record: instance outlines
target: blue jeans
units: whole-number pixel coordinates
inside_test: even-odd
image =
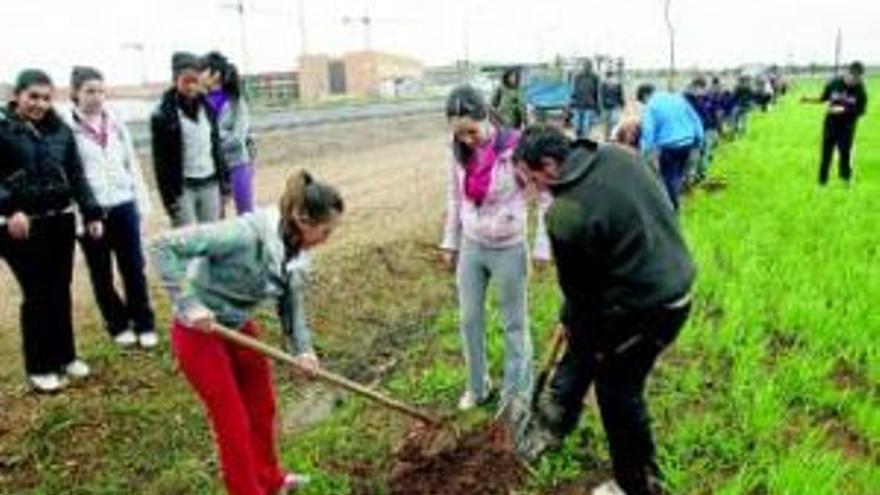
[[[154,316],[149,299],[142,242],[140,229],[141,221],[135,202],[128,202],[109,209],[105,223],[104,237],[96,240],[85,234],[80,240],[85,256],[96,301],[101,312],[108,331],[113,337],[129,329],[142,333],[155,331]],[[120,296],[115,287],[113,264],[114,258],[122,279],[124,291],[124,298]]]
[[[533,352],[527,317],[527,287],[528,257],[525,243],[508,248],[490,249],[465,239],[460,250],[457,271],[457,279],[462,338],[464,349],[464,355],[468,370],[468,389],[478,398],[484,398],[488,393],[486,386],[487,368],[485,345],[486,293],[491,278],[498,286],[500,307],[503,322],[505,348],[504,381],[501,396],[503,402],[516,397],[528,397],[532,388],[532,362]]]
[[[593,126],[597,123],[598,117],[597,111],[593,109],[581,108],[574,108],[573,110],[576,132],[576,137],[579,139],[588,137],[588,135]]]
[[[619,108],[614,108],[612,109],[607,109],[603,112],[601,120],[602,120],[605,126],[605,136],[606,142],[610,140],[612,131],[613,131],[620,121],[622,113],[622,110]]]

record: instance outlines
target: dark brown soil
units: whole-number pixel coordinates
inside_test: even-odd
[[[390,482],[391,494],[399,495],[507,495],[524,482],[526,477],[525,469],[513,452],[513,445],[506,428],[499,424],[492,424],[488,428],[475,430],[463,436],[456,442],[453,436],[446,432],[422,428],[410,432],[396,452]]]

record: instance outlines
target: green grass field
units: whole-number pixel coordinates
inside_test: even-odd
[[[650,383],[649,396],[661,461],[674,494],[870,495],[880,492],[880,314],[880,162],[880,99],[875,99],[859,129],[856,151],[856,180],[850,191],[835,182],[825,190],[815,185],[822,108],[800,104],[794,94],[769,114],[755,114],[747,137],[720,149],[712,174],[727,181],[728,188],[714,192],[698,191],[688,199],[681,219],[700,270],[694,314],[676,345],[664,356]],[[221,492],[209,435],[198,404],[176,373],[169,353],[118,362],[108,343],[95,357],[109,376],[100,386],[49,400],[23,398],[31,426],[11,456],[0,462],[0,491],[11,494],[196,494]],[[349,399],[325,421],[303,432],[281,438],[285,464],[316,474],[316,482],[304,494],[384,493],[392,448],[407,422],[358,399]],[[452,299],[440,298],[441,310],[422,337],[407,342],[396,367],[380,387],[429,409],[450,411],[465,381]],[[580,481],[608,476],[608,456],[595,408],[587,408],[581,430],[570,438],[562,451],[543,459],[524,495],[551,494]],[[552,274],[538,274],[531,290],[531,312],[538,359],[544,351],[557,313],[558,297]],[[500,370],[502,352],[497,315],[493,311],[490,350],[494,370]],[[296,386],[286,378],[279,378],[283,409],[295,401]],[[477,424],[493,413],[486,410],[460,419],[462,425]],[[418,283],[446,284],[433,272]],[[880,81],[872,81],[870,94],[880,95]]]
[[[880,134],[879,104],[873,104],[868,117],[861,122],[856,149],[856,182],[850,191],[837,182],[822,190],[816,184],[822,108],[799,104],[794,94],[769,114],[754,114],[747,138],[721,147],[713,174],[727,180],[727,189],[712,193],[699,191],[688,200],[682,221],[700,269],[695,311],[678,344],[664,357],[649,390],[661,460],[673,493],[857,495],[880,493],[880,311],[875,306],[880,300],[880,153],[869,138]],[[390,390],[428,405],[452,405],[464,382],[454,309],[450,309],[436,321],[438,338],[410,351],[410,365],[387,384]],[[587,410],[582,431],[570,438],[563,451],[542,461],[529,493],[552,493],[557,487],[597,476],[584,468],[608,473],[608,457],[595,410]],[[315,467],[326,457],[346,453],[354,463],[381,467],[384,437],[368,422],[353,435],[347,427],[365,412],[354,404],[341,416],[312,432],[291,453],[291,460],[310,459]],[[538,276],[532,292],[532,323],[540,353],[549,340],[559,302],[553,279]],[[495,370],[501,370],[502,344],[496,331],[489,347]],[[332,476],[315,493],[345,492],[345,482]],[[367,449],[356,438],[366,430]],[[493,314],[494,329],[499,327],[498,314]]]

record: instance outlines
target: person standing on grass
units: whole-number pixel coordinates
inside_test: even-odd
[[[527,117],[527,111],[524,96],[521,89],[521,69],[517,67],[506,69],[502,76],[501,83],[493,96],[492,103],[492,107],[501,126],[512,129],[520,129],[526,125]]]
[[[732,134],[736,137],[742,136],[746,133],[748,126],[748,117],[756,98],[751,82],[751,78],[746,75],[741,75],[738,80],[733,90],[733,98],[732,119],[733,125]]]
[[[721,109],[721,129],[723,137],[728,140],[733,140],[736,136],[736,116],[737,106],[735,97],[732,89],[728,87],[724,87],[719,85],[719,89]]]
[[[600,89],[601,115],[605,128],[605,137],[606,141],[611,140],[612,133],[620,121],[625,105],[624,92],[622,82],[617,79],[613,71],[607,71],[605,79],[601,82]]]
[[[593,127],[598,121],[600,109],[599,78],[593,70],[593,63],[589,60],[585,60],[583,69],[574,79],[571,101],[570,106],[573,113],[576,137],[582,139],[587,137]]]
[[[268,358],[252,350],[241,348],[211,333],[215,324],[237,329],[248,336],[257,337],[261,330],[250,315],[263,300],[277,300],[280,321],[298,363],[308,376],[319,367],[306,323],[304,299],[308,251],[324,243],[335,229],[344,210],[343,200],[334,187],[314,180],[305,172],[298,172],[289,178],[277,209],[264,209],[219,223],[191,227],[169,232],[153,243],[150,253],[173,303],[174,317],[171,332],[172,349],[183,373],[204,404],[215,436],[225,485],[230,495],[264,495],[296,491],[308,481],[307,477],[284,473],[279,464],[276,448],[276,402]]]
[[[485,354],[485,335],[486,291],[490,280],[494,279],[498,285],[505,340],[504,382],[501,394],[502,402],[530,393],[533,379],[531,365],[533,351],[527,317],[527,280],[529,251],[527,247],[527,183],[514,167],[511,158],[518,139],[518,132],[494,126],[489,119],[489,109],[480,93],[471,87],[463,86],[453,90],[447,99],[446,115],[453,134],[445,231],[441,246],[448,266],[456,269],[462,338],[468,373],[467,389],[461,397],[458,406],[464,412],[489,401],[491,387]],[[549,261],[549,247],[540,213],[533,259]],[[541,210],[546,209],[548,197],[544,195]]]
[[[726,134],[725,125],[726,108],[727,104],[726,99],[725,90],[719,77],[713,76],[706,94],[708,101],[709,99],[708,107],[714,111],[712,116],[715,120],[716,126],[716,146],[720,138]]]
[[[221,146],[225,160],[228,165],[233,199],[238,215],[254,210],[254,145],[251,133],[249,111],[242,90],[242,84],[237,68],[224,56],[217,52],[210,52],[203,61],[202,81],[207,90],[206,100],[217,122]]]
[[[139,344],[144,348],[154,348],[158,343],[153,312],[149,298],[141,233],[142,220],[151,210],[149,195],[129,132],[124,123],[105,108],[106,92],[103,75],[96,69],[89,67],[75,67],[71,76],[71,95],[75,105],[69,116],[69,122],[74,134],[86,177],[98,203],[106,212],[105,235],[97,240],[85,234],[79,240],[84,252],[95,296],[106,327],[116,343],[123,348]],[[114,260],[122,279],[125,297],[119,296],[114,283]]]
[[[221,218],[225,199],[229,191],[229,177],[226,161],[223,154],[216,120],[201,92],[201,61],[191,53],[179,52],[172,55],[172,67],[174,86],[165,92],[158,107],[151,118],[152,149],[156,180],[164,206],[174,227],[215,221]]]
[[[674,209],[679,210],[679,196],[685,177],[685,172],[693,152],[703,147],[704,131],[700,117],[683,95],[678,93],[656,92],[651,84],[646,84],[638,87],[637,98],[644,105],[641,122],[640,149],[644,160],[660,174]]]
[[[848,185],[852,177],[851,154],[858,120],[864,115],[867,105],[867,94],[863,83],[864,65],[857,61],[852,63],[843,77],[837,77],[828,82],[819,98],[804,98],[804,102],[821,103],[827,104],[827,112],[824,120],[821,158],[819,176],[820,185],[827,185],[831,164],[835,148],[839,154],[839,176]]]
[[[30,386],[37,392],[46,393],[56,392],[66,385],[67,377],[83,378],[91,374],[88,365],[77,358],[73,331],[71,293],[76,229],[75,204],[85,218],[87,235],[98,240],[103,236],[102,211],[83,173],[83,168],[72,132],[52,107],[54,88],[50,77],[42,70],[28,69],[19,75],[14,88],[14,100],[0,111],[0,257],[7,262],[21,289],[23,298],[20,317],[25,366]]]
[[[705,179],[712,161],[712,157],[718,134],[719,122],[718,118],[719,110],[715,99],[709,94],[705,78],[699,76],[693,80],[685,93],[685,97],[699,116],[704,130],[704,137],[695,168],[692,172],[694,182],[699,182]]]
[[[541,399],[536,412],[528,421],[517,443],[517,451],[526,461],[534,461],[549,449],[558,448],[565,436],[576,428],[589,387],[593,384],[610,450],[615,480],[593,490],[594,495],[658,495],[663,493],[645,398],[646,380],[659,355],[675,340],[689,315],[695,270],[675,213],[651,171],[641,165],[635,155],[619,147],[572,141],[557,129],[537,125],[526,130],[516,152],[518,162],[524,164],[532,181],[551,192],[555,200],[546,217],[560,286],[564,299],[560,319],[567,331],[567,349],[552,378],[547,396]]]

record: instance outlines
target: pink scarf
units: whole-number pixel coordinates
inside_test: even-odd
[[[490,190],[494,168],[498,160],[498,150],[504,150],[508,143],[504,143],[500,146],[495,141],[501,138],[501,135],[496,133],[491,138],[486,140],[481,147],[474,151],[473,155],[466,165],[465,170],[465,193],[466,197],[478,206],[484,202]]]

